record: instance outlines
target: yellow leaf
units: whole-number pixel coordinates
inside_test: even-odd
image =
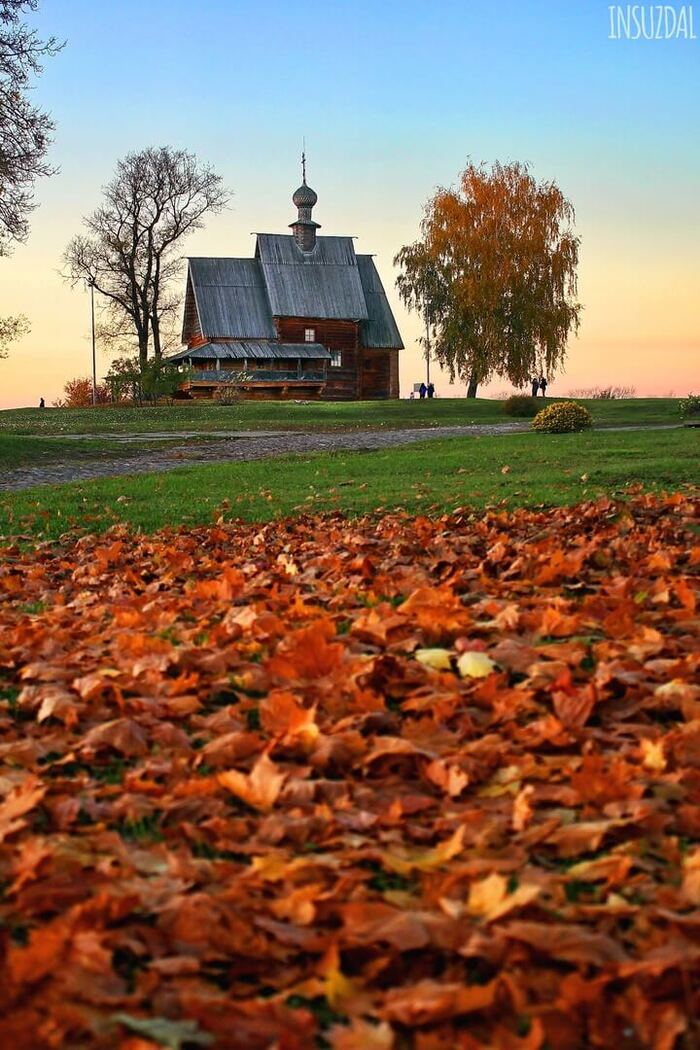
[[[643,767],[654,772],[662,772],[666,767],[666,762],[663,745],[663,741],[653,741],[647,738],[643,738],[640,745],[643,758]]]
[[[687,855],[684,861],[684,875],[681,890],[683,898],[690,904],[696,907],[700,905],[700,849],[696,849]]]
[[[507,892],[507,881],[503,876],[496,873],[492,874],[478,882],[473,883],[470,888],[468,907],[469,911],[474,914],[484,916],[491,910],[502,902]]]
[[[451,670],[451,655],[448,650],[437,648],[433,649],[420,649],[416,651],[415,658],[422,664],[436,670]]]
[[[437,868],[461,852],[465,829],[464,825],[460,825],[451,837],[430,850],[401,855],[393,853],[382,853],[382,862],[384,866],[400,874],[405,875],[416,869],[422,871],[429,871]]]
[[[272,902],[271,909],[277,918],[286,919],[300,926],[310,925],[314,921],[316,912],[314,901],[323,893],[323,883],[311,883],[300,887]]]
[[[472,914],[480,916],[488,922],[494,921],[516,908],[524,906],[536,899],[539,894],[539,887],[534,884],[524,883],[516,888],[511,894],[507,892],[507,880],[501,875],[494,873],[477,883],[471,884],[468,904],[468,909]]]
[[[495,668],[495,663],[489,656],[481,652],[469,651],[464,653],[459,657],[457,665],[461,677],[479,678],[488,676]]]
[[[339,953],[336,945],[332,945],[326,953],[320,963],[318,972],[323,976],[323,987],[325,997],[332,1008],[342,1001],[351,998],[356,992],[355,983],[344,975],[341,970]]]

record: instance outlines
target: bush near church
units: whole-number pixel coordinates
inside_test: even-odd
[[[681,401],[679,407],[682,419],[694,419],[700,417],[700,395],[690,394]]]
[[[585,407],[573,401],[555,402],[539,412],[532,422],[532,428],[538,432],[547,433],[565,433],[576,432],[588,429],[592,426],[592,417]]]
[[[514,395],[507,398],[503,404],[503,411],[506,415],[523,418],[531,418],[538,414],[540,402],[536,397],[525,395]]]

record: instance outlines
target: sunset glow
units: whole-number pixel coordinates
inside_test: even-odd
[[[453,182],[466,161],[528,161],[537,179],[554,179],[575,206],[582,245],[578,292],[584,308],[580,335],[570,343],[566,372],[554,379],[551,394],[611,383],[634,387],[641,397],[700,389],[699,271],[700,207],[697,120],[700,41],[678,37],[667,40],[610,39],[609,5],[590,0],[489,3],[485,0],[311,2],[297,6],[276,0],[217,0],[195,6],[176,0],[96,6],[84,0],[44,3],[35,23],[41,32],[66,39],[65,50],[48,62],[34,94],[58,125],[50,158],[59,172],[38,186],[30,238],[0,263],[0,315],[26,313],[33,329],[0,364],[0,408],[53,402],[67,379],[90,372],[90,312],[87,292],[70,288],[60,276],[61,254],[112,173],[117,159],[130,150],[165,143],[193,151],[220,171],[233,193],[233,206],[186,242],[186,254],[245,256],[253,250],[251,231],[288,232],[303,135],[323,234],[355,235],[357,251],[373,253],[407,347],[401,356],[401,396],[423,377],[418,318],[407,315],[394,289],[393,255],[416,236],[423,203],[436,186]],[[465,392],[439,375],[437,395]],[[105,373],[111,356],[100,353],[97,373]],[[509,385],[497,379],[488,389],[494,394]]]

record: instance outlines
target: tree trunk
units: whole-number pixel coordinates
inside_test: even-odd
[[[477,389],[478,381],[474,375],[471,375],[469,379],[467,391],[467,398],[476,398]]]
[[[147,363],[148,357],[148,332],[139,331],[138,335],[139,355],[139,363],[142,370]]]
[[[160,320],[155,313],[151,318],[151,327],[154,352],[154,356],[157,361],[162,357],[162,351],[160,333]]]

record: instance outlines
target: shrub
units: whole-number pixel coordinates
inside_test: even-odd
[[[700,416],[700,395],[689,394],[686,398],[681,401],[679,407],[682,419],[695,418]]]
[[[542,433],[566,433],[580,431],[592,427],[592,417],[585,407],[573,401],[554,402],[539,412],[532,422],[532,428]]]
[[[213,393],[213,399],[215,403],[224,406],[229,406],[237,403],[242,400],[243,392],[240,387],[232,383],[218,386]]]
[[[604,387],[580,388],[568,391],[568,397],[577,397],[596,400],[608,400],[631,399],[636,396],[636,389],[632,386],[610,386]]]
[[[93,405],[92,390],[92,380],[87,377],[80,377],[67,381],[64,386],[63,397],[56,400],[53,405],[58,408],[78,408],[89,407]],[[96,383],[96,399],[98,405],[107,404],[111,400],[109,387],[103,383]]]
[[[503,411],[506,415],[523,418],[532,418],[538,414],[540,403],[538,399],[529,395],[514,395],[508,397],[503,403]]]

